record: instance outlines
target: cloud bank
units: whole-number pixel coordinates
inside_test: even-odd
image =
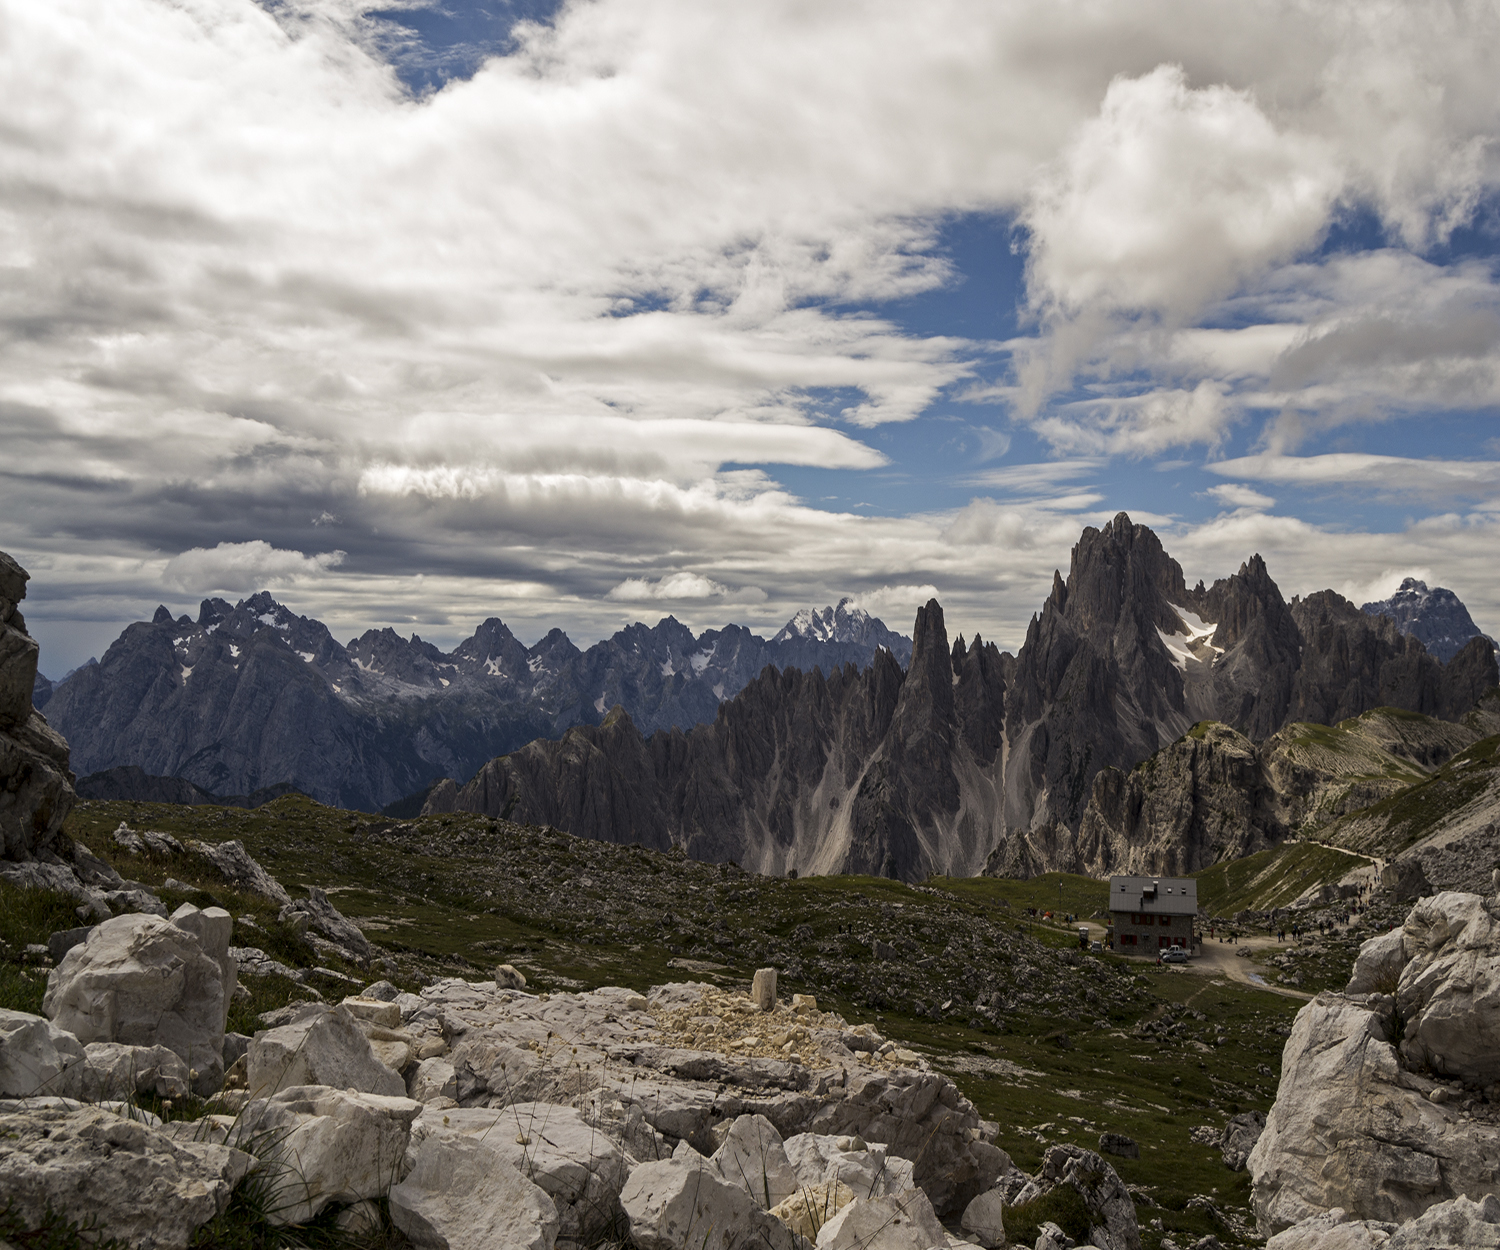
[[[587,638],[656,603],[772,627],[806,604],[936,589],[957,619],[1013,645],[1078,530],[1125,504],[1157,520],[1211,577],[1255,549],[1282,552],[1292,587],[1379,576],[1408,557],[1500,615],[1500,593],[1477,571],[1500,514],[1493,460],[1391,446],[1329,447],[1446,413],[1491,421],[1500,402],[1500,305],[1491,253],[1451,250],[1491,218],[1500,181],[1500,101],[1492,87],[1500,14],[1488,3],[1017,3],[702,6],[681,0],[564,3],[551,23],[523,24],[469,77],[414,95],[392,68],[396,48],[354,0],[260,6],[250,0],[0,0],[0,325],[0,514],[6,544],[37,570],[35,620],[74,651],[161,597],[286,585],[335,623],[470,623],[494,612],[535,631],[558,623]],[[959,260],[942,245],[945,223],[974,217],[1000,222],[1025,262],[1016,335],[1001,342],[919,325],[906,310],[960,288]],[[1251,484],[1275,483],[1280,507],[1317,484],[1370,486],[1415,508],[1394,533],[1357,533],[1287,515]],[[979,457],[930,471],[897,435],[956,405],[980,416]],[[1123,492],[1111,466],[1185,457],[1234,482]],[[847,504],[853,480],[871,498],[867,516]],[[1357,245],[1328,242],[1362,221]]]

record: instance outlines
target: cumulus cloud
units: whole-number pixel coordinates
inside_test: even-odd
[[[220,543],[211,549],[195,547],[170,558],[163,567],[161,576],[164,584],[191,593],[251,591],[265,586],[289,585],[301,579],[323,575],[342,564],[347,554],[340,550],[308,555],[298,551],[278,549],[261,540],[239,543]]]
[[[850,596],[852,605],[884,619],[888,625],[908,634],[917,611],[931,599],[940,598],[937,586],[930,584],[915,585],[886,585]]]
[[[680,600],[698,600],[728,597],[731,593],[730,588],[698,573],[679,572],[655,581],[644,578],[625,579],[608,592],[604,598],[614,601],[637,602]]]

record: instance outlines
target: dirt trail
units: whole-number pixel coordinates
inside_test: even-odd
[[[1189,972],[1201,975],[1220,976],[1264,990],[1305,1001],[1311,1000],[1313,994],[1273,984],[1263,979],[1257,966],[1248,959],[1239,956],[1234,952],[1245,947],[1258,951],[1267,947],[1289,948],[1290,944],[1277,942],[1275,938],[1262,935],[1249,935],[1231,943],[1205,941],[1200,950],[1186,965],[1179,965]]]

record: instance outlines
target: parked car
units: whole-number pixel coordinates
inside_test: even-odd
[[[1095,954],[1102,953],[1104,948],[1101,940],[1092,940],[1090,947],[1090,951]]]
[[[1173,945],[1161,953],[1160,958],[1162,963],[1187,963],[1188,955],[1185,949],[1177,945]]]

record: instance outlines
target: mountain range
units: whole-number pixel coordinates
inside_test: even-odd
[[[442,782],[427,799],[428,812],[462,810],[553,826],[590,838],[665,847],[767,873],[874,873],[911,880],[987,870],[1017,877],[1078,862],[1078,833],[1103,770],[1128,771],[1202,722],[1219,722],[1251,744],[1299,722],[1332,725],[1382,706],[1457,722],[1500,680],[1493,645],[1474,637],[1444,665],[1386,616],[1364,612],[1330,590],[1286,602],[1259,555],[1211,586],[1189,585],[1154,533],[1122,513],[1101,529],[1086,528],[1015,657],[980,639],[948,641],[942,610],[935,600],[918,611],[907,671],[881,652],[866,670],[766,672],[719,708],[712,724],[649,733],[619,706],[598,725],[576,726],[557,740],[538,740],[488,763],[465,785]]]
[[[867,666],[880,654],[898,668],[910,658],[911,642],[849,602],[796,616],[769,641],[736,624],[696,634],[670,616],[651,628],[637,623],[582,651],[559,629],[526,648],[499,619],[491,618],[450,652],[388,628],[369,631],[341,646],[321,622],[297,614],[263,591],[233,605],[222,599],[203,600],[196,620],[159,607],[151,621],[129,624],[100,661],[80,668],[56,684],[38,680],[33,702],[68,740],[83,793],[102,798],[247,795],[290,784],[325,804],[372,811],[427,788],[438,776],[469,778],[485,761],[539,737],[554,737],[575,725],[599,723],[612,706],[623,706],[647,732],[704,722],[764,669]]]

